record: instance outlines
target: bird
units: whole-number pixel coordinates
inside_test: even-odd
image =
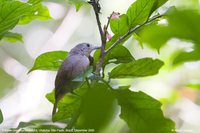
[[[79,44],[78,44],[70,50],[68,57],[65,59],[58,70],[55,80],[55,96],[54,94],[55,100],[53,108],[52,115],[53,116],[54,116],[56,112],[58,103],[63,97],[65,94],[69,93],[73,93],[73,90],[77,88],[81,84],[78,82],[72,80],[79,76],[83,74],[84,74],[93,61],[92,59],[93,59],[90,55],[91,52],[96,49],[100,48],[99,46],[95,46],[91,44],[87,43],[81,43]]]

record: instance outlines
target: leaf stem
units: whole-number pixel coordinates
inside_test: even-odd
[[[108,20],[104,31],[107,32],[108,27],[110,23],[110,21],[114,13],[114,10],[112,13],[108,18]]]
[[[109,47],[105,52],[105,56],[107,54],[115,47],[130,35],[135,32],[139,29],[143,27],[145,25],[157,19],[162,17],[164,15],[158,15],[150,19],[144,23],[134,28],[129,30],[126,34],[120,37],[119,38],[119,39],[114,42],[111,47]]]

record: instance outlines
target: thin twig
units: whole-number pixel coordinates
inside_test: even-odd
[[[91,4],[93,7],[93,9],[95,13],[97,23],[101,38],[102,44],[105,39],[104,38],[104,33],[102,28],[100,19],[99,14],[100,13],[99,9],[100,11],[99,7],[100,9],[99,2],[100,1],[92,0],[92,4]]]
[[[110,23],[110,21],[114,13],[114,10],[112,13],[108,18],[108,20],[105,28],[106,32]]]
[[[93,10],[94,10],[97,22],[98,28],[100,33],[101,39],[101,47],[100,58],[96,66],[96,69],[94,73],[98,75],[100,72],[104,59],[105,53],[106,37],[106,33],[104,32],[102,27],[101,24],[99,15],[101,7],[100,9],[100,7],[99,0],[95,1],[97,0],[91,0],[91,5],[93,6]]]
[[[105,56],[107,54],[115,47],[130,35],[135,32],[142,27],[147,24],[163,16],[164,15],[159,15],[149,20],[142,24],[137,27],[134,28],[130,30],[124,35],[120,37],[119,38],[118,40],[113,43],[111,47],[109,47],[105,52]]]

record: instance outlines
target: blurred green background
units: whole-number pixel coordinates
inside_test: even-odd
[[[4,117],[4,121],[0,126],[0,128],[10,128],[15,127],[22,121],[29,121],[35,119],[51,119],[52,104],[45,99],[45,95],[53,90],[54,86],[54,81],[56,72],[39,71],[35,71],[27,75],[27,73],[34,63],[34,59],[42,53],[55,50],[64,50],[68,51],[76,44],[82,42],[88,42],[96,45],[100,45],[100,39],[93,10],[90,6],[84,6],[78,13],[73,6],[68,5],[66,1],[62,0],[55,1],[51,0],[43,2],[48,7],[53,20],[45,21],[40,21],[36,20],[27,25],[18,26],[11,31],[22,33],[24,40],[23,42],[11,43],[0,41],[0,108],[2,111]],[[131,38],[125,44],[130,50],[133,56],[137,59],[144,57],[149,57],[158,58],[164,61],[165,65],[161,70],[158,75],[150,77],[141,78],[132,80],[115,80],[123,85],[132,84],[131,89],[134,90],[140,90],[161,101],[164,105],[163,107],[165,115],[169,117],[175,121],[177,129],[188,131],[192,131],[192,133],[198,133],[200,130],[200,90],[200,63],[197,61],[184,64],[176,67],[172,66],[172,60],[176,51],[184,49],[189,51],[194,43],[173,38],[162,48],[158,54],[156,50],[151,49],[146,45],[141,49],[139,42]],[[108,17],[112,11],[116,11],[122,13],[126,12],[127,8],[133,3],[133,0],[117,0],[113,1],[101,0],[102,9],[101,14],[102,23],[106,23]],[[169,0],[162,8],[158,10],[161,14],[170,6],[174,5],[182,9],[195,9],[199,10],[199,0]],[[104,130],[108,132],[126,132],[127,128],[122,120],[118,121],[117,120],[113,122],[118,127],[112,127]],[[88,114],[83,114],[82,118],[90,115],[88,111]],[[102,89],[99,93],[104,93]],[[112,103],[108,103],[108,107]],[[166,23],[163,21],[159,23]],[[93,94],[87,94],[90,96]]]

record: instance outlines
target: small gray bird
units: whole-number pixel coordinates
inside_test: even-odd
[[[79,83],[78,85],[77,81],[73,81],[76,77],[84,73],[87,69],[91,63],[92,59],[91,61],[92,57],[90,55],[91,52],[96,49],[100,48],[101,47],[93,46],[88,43],[80,43],[70,50],[69,55],[64,61],[58,71],[57,74],[55,81],[55,101],[53,109],[52,116],[56,113],[57,105],[59,100],[67,93],[71,92],[78,87]]]

